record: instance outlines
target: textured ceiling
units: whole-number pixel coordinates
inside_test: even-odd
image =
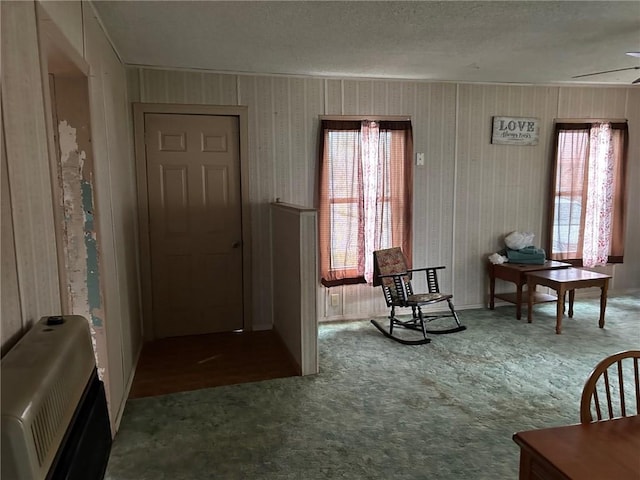
[[[94,4],[123,61],[128,64],[210,70],[225,72],[388,78],[473,82],[542,83],[586,82],[628,84],[640,76],[640,70],[610,73],[572,80],[575,75],[640,65],[640,59],[625,55],[628,51],[640,51],[640,1],[552,1],[404,2],[386,1],[380,2],[358,1],[327,2],[313,1],[255,2],[131,1],[98,1]]]

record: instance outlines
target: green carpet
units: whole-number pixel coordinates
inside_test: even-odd
[[[555,304],[535,305],[534,323],[515,320],[515,307],[459,311],[460,319],[468,328],[465,332],[433,337],[431,345],[403,346],[385,338],[367,321],[321,325],[319,346],[321,373],[315,376],[280,379],[128,401],[106,474],[108,480],[259,479],[429,479],[494,480],[518,478],[519,449],[511,437],[517,431],[579,422],[579,399],[585,378],[600,359],[618,351],[640,347],[640,296],[622,296],[608,299],[606,328],[597,328],[598,299],[577,299],[573,319],[564,318],[562,335],[555,335]]]

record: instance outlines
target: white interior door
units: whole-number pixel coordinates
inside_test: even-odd
[[[169,114],[156,114],[146,113],[145,118],[145,136],[148,192],[153,324],[156,338],[229,331],[243,328],[242,232],[238,117],[232,116]]]

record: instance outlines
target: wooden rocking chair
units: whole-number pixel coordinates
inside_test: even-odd
[[[427,344],[431,341],[426,334],[444,334],[462,331],[466,329],[460,322],[452,302],[452,295],[440,293],[437,275],[437,271],[445,268],[444,266],[413,269],[408,269],[406,260],[400,248],[394,247],[389,249],[374,251],[374,274],[373,285],[382,287],[386,303],[390,310],[388,331],[373,318],[370,322],[387,337],[404,344],[413,345]],[[414,294],[411,282],[411,273],[424,271],[426,275],[428,293]],[[422,307],[438,303],[446,301],[450,312],[438,314],[423,314]],[[414,339],[399,337],[393,333],[396,326],[419,332],[419,337]],[[426,323],[443,318],[453,318],[455,325],[448,324],[437,328],[427,328]],[[406,320],[399,319],[395,313],[396,307],[411,308],[412,314],[410,318]]]

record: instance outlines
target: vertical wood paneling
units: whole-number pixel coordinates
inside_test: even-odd
[[[104,43],[102,52],[109,74],[103,83],[108,87],[104,92],[109,148],[111,183],[110,194],[112,225],[112,234],[114,238],[114,251],[111,259],[117,291],[105,290],[106,300],[119,306],[119,310],[115,312],[109,317],[109,323],[120,323],[120,340],[122,347],[122,392],[126,395],[126,387],[134,370],[136,358],[142,345],[142,331],[140,313],[140,301],[138,283],[138,272],[139,256],[135,247],[138,245],[137,223],[133,214],[136,210],[136,182],[135,163],[132,157],[132,125],[129,106],[127,102],[127,87],[125,73],[117,58],[113,54],[108,43]],[[118,350],[118,339],[114,336],[115,343],[110,348],[114,355]],[[118,297],[117,302],[113,297]]]
[[[259,118],[256,105],[258,100],[257,77],[241,76],[238,79],[238,91],[237,96],[239,104],[248,106],[249,154],[249,176],[251,207],[251,228],[257,240],[252,243],[253,271],[252,285],[254,294],[253,313],[253,323],[255,329],[266,328],[265,311],[260,311],[259,302],[261,298],[260,293],[262,286],[261,282],[264,278],[259,273],[265,271],[265,267],[258,268],[261,261],[259,245],[258,236],[259,219],[261,213],[260,196],[259,169],[258,160],[261,147],[258,133],[260,129]]]
[[[403,111],[405,107],[403,100],[403,92],[406,84],[399,82],[385,82],[386,91],[385,100],[385,114],[392,115],[406,115],[408,111]]]
[[[557,114],[557,118],[625,118],[628,88],[624,88],[568,87],[561,87],[559,93],[559,98]]]
[[[186,86],[186,77],[192,75],[191,72],[181,71],[166,71],[165,78],[165,93],[169,102],[174,103],[190,103],[187,99],[187,97],[192,97],[197,96],[198,92],[188,93]]]
[[[473,143],[471,128],[465,128],[466,125],[472,122],[471,117],[476,115],[468,98],[478,94],[474,86],[461,86],[459,90],[459,107],[457,114],[459,123],[456,135],[457,147],[457,173],[455,190],[454,194],[456,199],[454,214],[455,223],[454,238],[455,255],[454,260],[454,270],[456,277],[464,280],[457,282],[456,286],[460,295],[455,297],[457,305],[463,304],[467,301],[465,297],[469,272],[469,247],[471,227],[468,223],[471,215],[469,211],[470,205],[475,205],[474,192],[470,192],[474,185],[472,176],[469,171],[471,161],[478,161],[479,152],[474,149],[470,150],[468,146]],[[477,127],[482,129],[481,123]],[[464,118],[468,118],[465,123]]]
[[[446,265],[450,271],[453,267],[451,263],[452,245],[453,192],[451,186],[453,182],[455,168],[453,135],[455,128],[455,86],[444,84],[417,84],[416,106],[408,108],[412,115],[414,134],[414,152],[425,152],[425,166],[414,166],[414,266],[436,265]],[[451,287],[449,272],[445,272],[441,279],[443,290]],[[417,277],[416,286],[421,289],[425,288],[423,278]]]
[[[293,198],[293,187],[294,179],[292,178],[291,133],[291,110],[289,93],[290,91],[290,79],[285,77],[272,77],[273,91],[273,139],[274,145],[273,160],[275,167],[275,191],[273,192],[275,197],[280,197],[282,201],[291,202]]]
[[[636,87],[628,91],[629,100],[627,104],[626,116],[628,119],[630,140],[628,153],[627,192],[627,217],[625,239],[625,262],[615,266],[615,273],[611,288],[618,290],[640,289],[640,235],[640,140],[640,93],[640,89]]]
[[[254,259],[261,259],[254,264],[254,272],[260,283],[254,291],[258,297],[254,300],[265,310],[258,312],[257,324],[267,327],[271,324],[272,298],[271,283],[271,240],[269,214],[269,203],[275,199],[274,195],[276,186],[275,153],[274,90],[273,77],[257,77],[255,87],[256,96],[254,104],[248,104],[249,111],[254,110],[256,115],[256,122],[257,156],[252,164],[256,166],[255,173],[255,183],[258,187],[257,196],[257,215],[252,219],[254,226]]]
[[[218,101],[224,105],[244,105],[238,101],[237,82],[237,75],[215,75],[218,85],[219,92]],[[208,99],[206,103],[211,103]]]
[[[361,82],[361,88],[359,89],[360,99],[360,109],[363,115],[373,115],[377,112],[381,112],[386,115],[388,111],[387,106],[387,82],[379,81],[369,81],[367,82]]]
[[[342,86],[342,115],[356,115],[360,114],[360,95],[359,88],[361,81],[351,80],[344,80]]]
[[[313,165],[308,150],[308,145],[310,141],[313,112],[309,112],[306,99],[307,79],[292,79],[289,83],[288,129],[290,150],[289,154],[290,158],[289,179],[291,187],[291,199],[283,199],[295,204],[309,207],[313,206],[309,193],[309,184],[303,180],[314,176]]]
[[[451,292],[452,283],[446,279],[452,274],[453,262],[453,232],[454,192],[453,187],[456,170],[454,133],[456,129],[455,105],[456,87],[450,84],[435,84],[431,87],[430,100],[430,109],[424,113],[428,116],[429,130],[423,134],[426,138],[428,149],[428,154],[434,163],[427,180],[431,197],[428,201],[430,215],[425,233],[426,242],[425,265],[446,265],[450,271],[443,274],[443,288]]]
[[[81,1],[44,1],[40,0],[38,2],[52,20],[65,35],[68,40],[80,55],[84,54],[84,49],[82,9]]]
[[[342,102],[343,93],[342,84],[345,82],[341,80],[325,80],[326,89],[325,100],[325,108],[324,115],[339,115],[346,114],[343,107],[343,100]]]
[[[140,70],[137,68],[126,68],[127,86],[127,95],[129,103],[137,102],[141,102],[140,87]]]
[[[485,256],[501,248],[503,235],[513,230],[530,230],[536,234],[536,243],[542,245],[546,226],[544,207],[548,188],[550,141],[553,117],[611,114],[626,106],[626,89],[601,89],[455,84],[363,79],[336,79],[252,76],[142,70],[141,101],[182,101],[200,96],[198,101],[207,104],[236,103],[249,106],[250,174],[254,247],[255,328],[270,328],[270,309],[271,261],[270,233],[265,206],[279,196],[283,201],[312,206],[314,202],[318,138],[318,115],[411,115],[414,129],[414,152],[425,152],[425,167],[414,166],[414,265],[447,265],[440,279],[443,290],[452,290],[458,306],[477,306],[484,303],[486,294]],[[364,284],[328,289],[320,287],[321,318],[361,318],[387,311],[379,291]],[[541,119],[540,144],[534,147],[490,145],[491,119],[495,115],[530,116]],[[338,294],[339,307],[330,307],[330,294]]]
[[[415,104],[411,106],[414,148],[414,152],[425,153],[425,166],[415,166],[414,159],[413,206],[413,265],[420,265],[426,263],[428,254],[426,246],[416,242],[416,238],[424,238],[431,223],[431,229],[439,231],[429,220],[429,213],[434,205],[429,205],[429,196],[432,192],[428,180],[434,174],[441,171],[435,163],[440,156],[436,150],[426,151],[436,146],[427,143],[431,125],[428,113],[431,109],[431,97],[432,85],[424,83],[416,84]]]
[[[204,100],[203,78],[205,74],[200,72],[185,72],[182,79],[183,81],[184,101],[180,103],[193,104],[201,104],[205,103]]]
[[[224,75],[202,72],[180,71],[171,71],[135,68],[140,78],[139,93],[139,101],[147,103],[172,103],[218,105],[237,105],[237,77],[233,75]]]
[[[551,157],[554,151],[552,143],[553,127],[553,119],[556,115],[559,90],[554,87],[538,87],[527,91],[532,92],[531,104],[533,108],[534,116],[541,119],[540,133],[540,144],[538,148],[543,149],[543,153],[535,156],[535,151],[531,152],[532,157],[526,163],[527,168],[523,172],[524,178],[535,178],[536,174],[541,175],[541,181],[537,189],[532,184],[528,197],[525,197],[525,207],[521,212],[528,220],[528,224],[540,226],[538,244],[544,245],[547,237],[547,218],[546,214],[548,193],[550,187],[551,165]],[[534,204],[542,198],[540,208],[525,208]]]
[[[18,283],[18,276],[14,238],[14,233],[7,167],[7,159],[4,142],[4,124],[0,129],[0,153],[2,157],[0,167],[0,207],[1,205],[0,216],[2,220],[0,224],[0,256],[2,276],[0,280],[0,307],[2,314],[2,324],[0,330],[0,355],[3,356],[12,347],[22,334],[24,326],[20,303],[20,293]]]
[[[87,59],[92,67],[89,85],[94,163],[94,192],[98,235],[100,283],[103,305],[91,311],[91,321],[98,345],[98,352],[103,368],[108,365],[104,375],[108,389],[113,425],[121,414],[126,396],[126,388],[133,372],[133,362],[141,347],[141,327],[138,312],[139,299],[137,293],[137,255],[126,254],[137,246],[130,215],[136,210],[136,202],[133,169],[134,162],[130,156],[129,135],[131,128],[129,110],[126,100],[126,79],[125,70],[118,60],[103,33],[92,10],[87,8],[84,20],[87,43]],[[106,345],[107,358],[101,357],[104,341]]]
[[[544,242],[546,195],[549,175],[550,155],[550,136],[559,89],[552,87],[489,86],[461,85],[458,116],[458,171],[456,197],[457,202],[455,231],[456,235],[455,258],[457,283],[455,287],[459,305],[476,305],[482,303],[486,294],[484,264],[486,255],[503,247],[502,239],[504,235],[514,230],[535,232],[535,245],[542,246]],[[539,118],[542,126],[539,145],[534,146],[491,145],[490,141],[492,116],[507,115]]]
[[[116,323],[106,326],[108,314],[119,315],[119,305],[109,302],[113,298],[116,302],[117,283],[114,278],[115,273],[111,267],[114,250],[109,194],[111,183],[107,123],[105,108],[104,90],[109,87],[104,85],[106,69],[100,54],[101,41],[98,30],[92,27],[94,22],[87,11],[86,19],[88,23],[87,34],[87,54],[90,61],[92,74],[89,79],[89,83],[92,139],[94,154],[94,169],[95,177],[92,195],[96,208],[95,220],[98,233],[97,247],[100,253],[100,289],[99,294],[100,308],[96,310],[91,309],[92,317],[88,318],[92,325],[92,334],[95,340],[98,369],[102,374],[113,423],[122,405],[124,384],[121,352],[108,348],[117,343],[121,344],[121,325]],[[109,296],[104,295],[105,290],[112,292]],[[118,357],[112,360],[110,356]]]
[[[16,250],[16,269],[19,280],[21,307],[24,327],[41,316],[60,313],[60,299],[57,260],[53,258],[56,238],[53,227],[53,200],[45,123],[48,116],[43,91],[41,65],[46,66],[46,49],[39,50],[37,28],[54,28],[62,34],[52,41],[63,41],[65,54],[84,56],[92,71],[91,106],[93,117],[92,140],[100,170],[93,179],[102,191],[95,205],[107,228],[103,229],[96,240],[107,247],[100,260],[100,270],[104,266],[111,281],[107,296],[110,300],[109,328],[110,338],[98,334],[97,340],[101,354],[108,350],[109,403],[114,423],[125,399],[125,386],[132,372],[133,359],[140,345],[139,333],[140,328],[135,230],[135,202],[130,138],[129,107],[126,96],[127,84],[124,70],[94,17],[90,3],[83,10],[79,1],[40,5],[51,17],[44,27],[37,26],[34,2],[2,2],[3,117],[8,120],[4,126],[7,141],[6,157],[9,187],[2,192],[11,192],[11,203]],[[2,305],[3,347],[6,338],[12,333],[5,322],[5,314],[11,311]],[[73,45],[78,52],[66,50],[67,45]],[[130,77],[129,85],[137,85],[137,81]]]
[[[401,100],[400,104],[391,106],[391,114],[397,115],[406,114],[413,116],[415,116],[417,110],[416,106],[417,84],[413,82],[407,82],[405,83],[400,83],[393,88],[400,88],[399,96]]]
[[[164,103],[168,102],[165,79],[166,75],[166,71],[142,69],[144,70],[140,70],[140,101],[151,103]]]
[[[271,209],[274,254],[278,260],[274,265],[274,274],[278,280],[274,284],[274,328],[280,336],[298,365],[302,375],[318,373],[317,338],[317,312],[316,301],[317,263],[316,254],[317,250],[316,211],[284,203],[273,203]]]
[[[3,113],[8,176],[10,188],[17,267],[23,328],[29,326],[42,316],[61,312],[60,291],[53,215],[51,181],[49,166],[42,81],[34,2],[1,2],[2,54],[2,89]],[[17,332],[7,331],[9,336]]]

